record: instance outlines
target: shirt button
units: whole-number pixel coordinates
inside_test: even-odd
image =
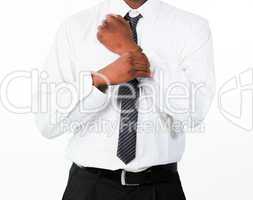
[[[139,14],[140,13],[136,10],[130,10],[129,15],[131,18],[134,18],[138,16]]]

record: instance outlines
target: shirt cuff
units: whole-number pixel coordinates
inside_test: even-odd
[[[92,76],[91,72],[85,72],[83,78],[83,89],[84,93],[81,97],[80,101],[81,107],[84,112],[97,112],[105,107],[107,102],[108,102],[109,97],[107,92],[104,93],[97,88],[98,87],[93,86],[93,83]]]

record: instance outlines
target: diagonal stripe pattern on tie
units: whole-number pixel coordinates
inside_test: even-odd
[[[134,159],[136,155],[136,140],[138,113],[138,109],[137,105],[139,94],[139,89],[138,85],[139,83],[137,79],[133,79],[126,84],[123,84],[119,87],[118,98],[121,104],[120,126],[119,133],[119,138],[118,143],[117,156],[126,164],[130,163]],[[139,20],[142,16],[138,15],[137,17],[131,18],[128,13],[125,18],[129,23],[132,30],[134,40],[137,44],[138,39],[137,36],[136,27]]]

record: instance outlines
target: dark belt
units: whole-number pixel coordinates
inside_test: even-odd
[[[153,166],[143,171],[139,172],[130,172],[120,169],[115,171],[97,168],[85,167],[80,167],[74,164],[73,165],[81,170],[92,173],[119,183],[119,184],[129,186],[134,186],[138,185],[155,183],[160,182],[168,182],[173,181],[176,176],[178,175],[177,170],[177,163],[169,163],[171,164]]]

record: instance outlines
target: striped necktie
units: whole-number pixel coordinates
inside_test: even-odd
[[[136,154],[136,138],[137,128],[138,110],[137,105],[139,94],[139,90],[138,85],[139,83],[137,79],[133,79],[126,84],[120,85],[118,95],[118,100],[120,101],[121,105],[120,125],[119,134],[117,155],[126,165],[130,162],[135,158]],[[137,44],[137,36],[136,27],[139,20],[142,16],[140,14],[133,18],[127,14],[124,18],[129,22],[133,35],[133,39]]]

